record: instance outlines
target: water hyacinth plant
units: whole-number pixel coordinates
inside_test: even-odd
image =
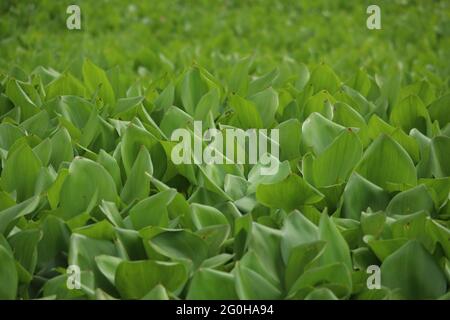
[[[343,1],[317,1],[292,4],[282,1],[254,1],[252,5],[237,1],[159,1],[127,5],[120,1],[80,2],[81,29],[66,29],[67,4],[50,2],[9,3],[2,4],[0,59],[0,299],[449,299],[450,275],[450,95],[448,78],[450,57],[449,6],[446,2],[380,1],[382,30],[366,28],[366,4]],[[97,16],[101,4],[104,15]],[[209,10],[219,13],[213,18]]]

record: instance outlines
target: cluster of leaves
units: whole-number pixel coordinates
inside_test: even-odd
[[[344,80],[354,74],[356,67],[363,67],[371,74],[386,75],[395,71],[399,64],[406,71],[404,75],[408,83],[418,81],[425,76],[439,86],[445,85],[450,71],[449,61],[450,57],[450,5],[448,1],[395,0],[377,0],[376,4],[381,7],[382,29],[374,31],[366,28],[366,9],[374,1],[323,0],[307,1],[253,0],[248,1],[234,0],[211,1],[207,0],[171,0],[135,1],[131,4],[122,0],[73,1],[31,0],[23,1],[3,0],[0,4],[0,69],[20,75],[14,64],[29,73],[39,64],[59,70],[67,70],[81,79],[81,66],[86,56],[103,68],[108,69],[121,65],[123,74],[128,75],[128,83],[132,83],[138,77],[155,79],[156,75],[181,71],[194,60],[217,75],[225,76],[227,64],[236,63],[236,57],[254,54],[259,75],[265,73],[276,67],[290,68],[289,61],[301,61],[311,63],[327,62]],[[81,10],[81,30],[67,30],[66,25],[66,7],[73,4],[79,5]]]
[[[97,1],[5,0],[0,5],[0,298],[113,299],[426,299],[449,298],[450,268],[450,131],[449,104],[450,44],[449,3],[444,1],[377,0],[382,10],[382,30],[367,30],[365,9],[372,1],[162,0],[129,4],[120,0]],[[169,156],[176,142],[169,140],[174,129],[192,129],[193,120],[203,120],[203,128],[279,128],[279,170],[274,176],[260,176],[261,165],[174,165]],[[64,24],[69,3],[81,6],[82,31],[67,30]],[[368,266],[380,265],[382,288],[370,291],[366,285]],[[81,269],[81,289],[69,289],[67,267],[73,265]]]
[[[225,78],[219,78],[194,64],[175,77],[151,83],[148,87],[137,84],[127,88],[116,68],[106,72],[87,59],[82,66],[82,79],[39,66],[25,80],[2,75],[0,102],[0,284],[0,298],[129,299],[340,299],[447,298],[450,278],[450,121],[449,114],[450,94],[441,94],[427,79],[402,87],[401,72],[383,80],[360,70],[344,83],[327,64],[308,66],[292,62],[292,68],[276,68],[260,76],[250,74],[252,59],[247,57],[232,67]],[[279,169],[275,175],[260,176],[261,164],[174,165],[170,156],[175,143],[169,139],[176,128],[192,129],[194,120],[202,120],[205,128],[277,128],[280,133]],[[366,287],[367,266],[381,266],[382,289],[370,290]],[[68,289],[66,269],[70,264],[81,268],[81,289]]]

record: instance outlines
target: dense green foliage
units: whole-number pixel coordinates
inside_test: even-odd
[[[367,1],[142,1],[132,6],[120,0],[102,1],[73,1],[81,6],[82,30],[67,30],[65,1],[3,1],[0,5],[0,299],[33,298],[88,299],[426,299],[449,298],[450,268],[450,89],[450,4],[444,1],[380,1],[383,30],[367,30]],[[200,120],[205,128],[262,128],[279,130],[280,166],[275,176],[260,176],[261,164],[173,164],[171,133],[178,128],[192,129],[194,120]],[[381,289],[369,290],[367,267],[375,265],[381,268]],[[80,267],[81,289],[69,289],[72,274],[65,271],[70,266]]]

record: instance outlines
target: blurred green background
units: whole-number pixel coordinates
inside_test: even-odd
[[[370,74],[386,74],[394,70],[404,72],[404,83],[410,83],[425,77],[443,90],[448,87],[450,52],[450,1],[415,0],[355,1],[342,0],[286,1],[262,0],[225,0],[221,1],[201,0],[175,0],[131,1],[111,0],[70,1],[38,0],[30,1],[2,0],[0,6],[0,71],[10,73],[18,72],[17,66],[29,73],[38,65],[54,68],[59,71],[69,71],[80,77],[82,59],[88,57],[105,69],[119,65],[124,76],[130,79],[141,78],[155,79],[164,74],[181,69],[195,61],[220,77],[226,66],[234,63],[240,57],[253,54],[255,72],[260,74],[284,63],[288,69],[291,61],[313,64],[323,61],[330,65],[344,80],[352,75],[359,68],[364,68]],[[82,29],[78,31],[66,29],[66,7],[72,3],[81,7]],[[366,28],[367,8],[371,4],[378,4],[381,9],[382,30],[370,30]]]

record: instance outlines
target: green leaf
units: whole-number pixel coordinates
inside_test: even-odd
[[[76,78],[71,74],[66,72],[61,74],[53,81],[48,84],[46,88],[47,96],[47,101],[55,97],[63,95],[85,96],[86,89],[82,83]]]
[[[310,73],[308,68],[305,64],[301,63],[298,65],[299,69],[299,76],[296,82],[296,87],[298,90],[302,90],[306,85],[308,82],[310,78]]]
[[[143,297],[140,299],[145,300],[169,300],[169,298],[168,294],[166,290],[163,285],[158,284],[148,293]]]
[[[326,90],[321,90],[323,91],[318,92],[312,96],[307,99],[301,112],[302,117],[301,118],[306,120],[308,118],[314,113],[316,113],[322,116],[326,119],[331,119],[332,117],[333,109],[332,105],[335,101],[334,97],[329,94]]]
[[[389,194],[378,186],[356,173],[353,173],[345,187],[343,195],[342,215],[344,217],[358,220],[362,212],[370,208],[375,211],[384,209],[388,203],[389,199]]]
[[[120,168],[115,158],[102,149],[99,153],[98,156],[97,162],[101,164],[108,172],[114,180],[115,182],[116,187],[119,191],[122,185],[122,182]]]
[[[154,102],[157,110],[162,109],[166,109],[172,105],[173,105],[174,98],[175,94],[175,87],[171,82],[160,94]]]
[[[187,260],[192,261],[195,269],[206,259],[208,250],[206,243],[198,236],[186,230],[170,230],[157,235],[150,240],[151,244],[159,254],[161,254],[171,258],[177,261],[182,260]]]
[[[63,253],[68,252],[70,235],[70,230],[63,220],[51,215],[41,220],[42,238],[37,245],[38,255],[37,268],[40,269],[50,268],[57,264]]]
[[[426,224],[428,215],[424,211],[420,211],[415,213],[399,217],[396,221],[391,224],[390,227],[392,234],[392,238],[401,238],[412,239],[420,241],[426,248],[432,248],[432,240],[427,236],[426,231]]]
[[[391,138],[383,134],[373,142],[365,152],[361,161],[356,170],[361,175],[370,181],[388,191],[400,190],[405,186],[415,186],[417,182],[416,170],[412,161],[407,152],[396,142]]]
[[[235,280],[236,292],[240,300],[262,300],[279,299],[281,296],[281,292],[274,286],[270,282],[265,279],[259,274],[252,270],[243,266],[238,262],[234,270]]]
[[[201,268],[208,268],[213,269],[221,266],[230,261],[233,257],[233,255],[231,254],[224,253],[212,257],[208,259],[207,259],[202,263]]]
[[[327,242],[321,241],[313,241],[311,242],[303,243],[295,247],[290,250],[290,254],[286,264],[285,279],[285,285],[288,290],[293,286],[296,281],[305,270],[311,262],[322,253]]]
[[[227,224],[216,224],[218,225],[213,225],[205,227],[197,231],[196,234],[202,238],[208,247],[208,256],[213,256],[218,254],[222,246],[227,239],[230,232],[230,226]]]
[[[434,101],[428,106],[428,110],[430,117],[432,121],[438,121],[441,128],[443,128],[446,124],[450,122],[450,116],[448,110],[448,106],[450,102],[450,94],[445,94]]]
[[[172,201],[176,194],[176,190],[170,189],[165,191],[158,193],[141,201],[134,206],[130,211],[129,216],[134,228],[138,230],[148,226],[153,226],[168,227],[169,221],[168,213],[167,208],[170,202]]]
[[[233,93],[238,94],[244,96],[247,94],[249,82],[248,76],[249,68],[252,62],[251,56],[238,61],[234,66],[230,75],[229,82],[228,80],[229,90]]]
[[[225,176],[224,185],[224,191],[228,194],[234,199],[232,200],[237,200],[242,198],[246,195],[248,186],[248,183],[246,179],[235,175],[228,174]]]
[[[144,260],[142,261],[123,261],[118,265],[115,276],[115,280],[116,286],[122,298],[127,299],[139,299],[143,297],[153,288],[157,285],[161,284],[170,291],[177,292],[182,288],[187,279],[187,275],[185,267],[179,263],[148,260]]]
[[[99,164],[88,159],[82,158],[75,158],[71,163],[68,174],[63,183],[61,188],[60,199],[60,205],[63,212],[62,216],[66,219],[71,218],[83,212],[89,208],[94,195],[97,193],[97,197],[94,204],[99,204],[101,200],[112,201],[116,201],[117,193],[114,181],[108,172]]]
[[[450,137],[438,136],[433,138],[431,144],[432,163],[433,171],[434,176],[438,178],[450,176],[450,161],[448,161],[447,157],[450,152]]]
[[[260,163],[253,166],[248,175],[248,181],[250,184],[247,190],[247,194],[255,193],[257,187],[261,184],[271,184],[275,183],[280,182],[287,178],[291,172],[291,169],[288,161],[284,161],[278,164],[278,170],[275,174],[271,175],[261,175],[261,168],[264,166]]]
[[[5,150],[9,150],[12,145],[19,139],[23,137],[25,135],[20,128],[9,123],[1,123],[0,126],[0,148],[4,149]]]
[[[121,228],[116,228],[117,239],[118,243],[123,250],[121,254],[131,260],[139,260],[146,259],[148,256],[146,252],[146,248],[143,240],[144,236],[141,236],[140,232],[133,230]],[[161,231],[161,230],[150,227],[149,229],[157,233]],[[147,230],[146,228],[142,230]]]
[[[6,83],[6,88],[5,93],[8,98],[13,102],[16,107],[20,108],[22,116],[22,120],[26,120],[39,112],[39,108],[30,96],[28,92],[26,92],[25,87],[28,85],[25,83],[17,80],[11,79]]]
[[[112,256],[104,255],[99,255],[94,258],[96,263],[97,263],[98,268],[107,279],[114,285],[115,283],[115,277],[116,271],[118,267],[123,260],[120,258]]]
[[[160,127],[166,136],[171,136],[174,130],[181,128],[187,128],[190,123],[193,123],[194,119],[188,114],[182,110],[176,107],[172,106],[165,111],[163,119],[161,120]]]
[[[185,74],[182,80],[181,86],[181,90],[180,95],[183,106],[187,113],[193,116],[195,112],[195,108],[198,104],[201,98],[207,91],[207,87],[201,76],[200,69],[196,67],[192,67]]]
[[[35,187],[42,164],[40,160],[30,147],[25,142],[21,142],[15,149],[10,151],[1,175],[1,187],[6,191],[11,192],[16,191],[17,199],[18,201],[22,201],[31,197],[34,195]]]
[[[253,102],[256,107],[261,118],[263,127],[266,128],[270,127],[274,120],[274,117],[279,105],[278,96],[277,92],[273,88],[269,88],[256,94],[250,97],[249,96],[249,100]]]
[[[196,120],[205,120],[210,111],[214,117],[218,115],[219,111],[220,103],[219,89],[213,88],[209,92],[202,96],[195,109],[194,118]]]
[[[290,290],[289,296],[293,295],[297,292],[310,288],[329,288],[338,298],[343,298],[347,296],[351,293],[352,283],[351,275],[349,269],[343,263],[337,263],[309,269],[298,279]]]
[[[312,173],[303,172],[307,176],[312,176],[314,183],[316,187],[328,186],[338,184],[346,181],[353,169],[359,161],[362,155],[362,145],[356,134],[350,130],[343,131],[312,163]]]
[[[377,240],[373,240],[373,237],[366,240],[368,245],[380,261],[383,261],[394,252],[397,250],[407,242],[407,238],[384,239]]]
[[[271,71],[253,80],[249,83],[248,90],[248,94],[251,95],[255,94],[258,92],[262,91],[271,86],[279,72],[276,68]],[[307,78],[305,82],[306,74],[307,72],[307,76],[309,79],[309,73],[307,69],[306,66],[302,65],[306,69],[305,73],[301,74],[301,76],[303,76],[302,80],[299,80],[299,86],[304,85],[308,80]]]
[[[301,212],[295,210],[285,218],[282,230],[283,236],[281,240],[281,251],[283,258],[284,262],[287,263],[292,254],[291,251],[294,248],[300,245],[314,242],[319,240],[319,234],[318,227],[305,217]]]
[[[321,154],[335,139],[345,128],[327,119],[320,114],[315,112],[310,115],[303,123],[302,128],[302,138],[305,145],[313,150],[316,155]]]
[[[279,129],[279,143],[281,152],[280,161],[291,160],[297,158],[301,156],[300,150],[301,136],[301,126],[300,122],[296,119],[290,119],[278,125],[275,129]]]
[[[300,208],[303,205],[316,203],[322,199],[323,195],[317,190],[300,177],[294,174],[290,174],[289,176],[280,182],[269,184],[261,184],[257,187],[256,196],[258,201],[271,208],[280,208],[289,211]]]
[[[68,169],[64,168],[62,168],[59,172],[54,182],[53,183],[47,191],[47,195],[49,203],[51,208],[54,209],[58,206],[59,202],[61,189],[64,182],[66,178],[69,173]]]
[[[263,128],[263,120],[256,106],[253,102],[247,100],[237,95],[232,95],[229,101],[230,107],[234,110],[235,114],[234,116],[240,128],[245,129]]]
[[[379,211],[377,212],[362,212],[360,217],[361,227],[362,230],[365,235],[371,235],[375,237],[378,237],[381,233],[382,232],[385,225],[386,219],[386,214],[383,212]]]
[[[238,298],[235,289],[235,282],[233,274],[206,268],[202,268],[195,273],[192,279],[186,299],[191,300],[237,300]]]
[[[305,300],[338,300],[338,299],[335,295],[330,289],[324,288],[317,288],[310,292],[305,298]]]
[[[427,212],[428,214],[432,214],[434,210],[434,203],[427,189],[424,185],[418,185],[418,186],[408,190],[402,192],[397,194],[389,203],[386,209],[386,213],[389,215],[405,215],[409,214],[423,210]]]
[[[281,282],[283,265],[282,262],[282,257],[281,246],[282,234],[279,230],[268,227],[258,223],[254,222],[251,231],[251,237],[249,241],[248,248],[252,251],[262,264],[262,266],[272,278],[277,280],[277,282]]]
[[[130,203],[137,198],[139,200],[144,198],[149,195],[150,189],[150,179],[146,173],[153,175],[153,166],[151,158],[149,153],[145,147],[141,147],[140,151],[130,172],[129,173],[126,181],[120,195],[122,200],[126,203]]]
[[[122,113],[125,113],[137,107],[144,99],[144,97],[138,96],[137,97],[133,97],[121,98],[117,100],[114,111],[114,116],[116,116]]]
[[[399,289],[402,295],[408,299],[436,299],[445,293],[447,289],[447,282],[445,276],[439,266],[428,251],[417,241],[412,240],[388,257],[384,261],[381,267],[381,277],[382,285],[392,289]]]
[[[0,299],[15,299],[17,294],[18,286],[18,277],[15,264],[14,259],[11,253],[6,249],[0,245],[0,284],[1,282],[0,291]]]
[[[218,210],[213,207],[194,203],[191,206],[192,214],[192,218],[193,222],[197,229],[201,229],[209,226],[220,225],[224,225],[222,224],[228,225],[228,221],[224,215]]]
[[[337,262],[341,263],[346,266],[348,270],[352,270],[352,263],[350,255],[350,251],[347,243],[335,224],[332,219],[329,218],[328,214],[325,212],[323,212],[319,224],[319,239],[326,242],[326,246],[323,253],[317,262],[320,265],[324,265],[333,263]]]
[[[391,123],[403,129],[407,134],[411,129],[415,128],[423,133],[427,133],[427,124],[429,120],[429,116],[427,111],[423,103],[420,98],[414,95],[409,96],[394,106],[390,115],[390,119]]]
[[[109,107],[113,107],[115,104],[115,96],[114,91],[108,78],[104,70],[103,70],[87,59],[84,61],[82,70],[83,72],[83,77],[86,87],[91,95],[98,90],[99,97],[103,100],[105,104],[109,105]]]
[[[439,242],[443,249],[447,258],[450,258],[450,240],[449,242],[450,234],[450,229],[445,227],[442,225],[433,220],[429,219],[426,223],[426,230],[428,234],[433,240],[435,242]]]
[[[389,136],[403,147],[414,161],[419,161],[419,147],[417,141],[411,136],[407,135],[404,131],[399,128],[396,128],[383,121],[383,120],[376,115],[374,115],[369,119],[368,130],[368,134],[370,138],[374,140],[378,138],[383,133]],[[412,129],[411,133],[415,131],[420,132],[416,129]]]
[[[311,75],[310,82],[313,86],[316,92],[320,90],[326,90],[332,94],[336,92],[340,85],[340,80],[334,72],[329,66],[324,64],[320,64],[313,70]]]
[[[116,249],[113,243],[107,240],[103,240],[93,239],[83,235],[75,233],[71,235],[70,242],[69,252],[68,257],[68,261],[69,265],[77,265],[81,270],[86,271],[90,271],[97,270],[96,267],[95,257],[103,254],[105,255],[116,256]]]
[[[144,147],[150,154],[150,158],[152,162],[154,170],[154,174],[157,178],[162,176],[166,170],[167,165],[167,161],[164,150],[156,137],[145,129],[133,124],[129,124],[125,131],[123,132],[120,147],[120,154],[126,176],[129,176],[133,166],[140,152]]]
[[[114,236],[114,228],[109,221],[103,219],[102,221],[91,224],[76,228],[73,228],[73,233],[81,234],[93,239],[108,240],[113,240]]]
[[[25,230],[14,234],[8,240],[13,250],[15,259],[31,274],[33,274],[35,270],[37,262],[38,255],[37,246],[42,237],[42,233],[38,229]]]
[[[334,105],[333,120],[334,122],[341,125],[345,127],[359,128],[357,134],[361,141],[365,146],[369,144],[368,127],[365,120],[357,111],[347,104],[342,102],[338,102]]]
[[[31,213],[36,209],[38,205],[40,200],[40,196],[35,196],[31,198],[1,211],[0,212],[0,233],[4,235],[6,231],[9,231],[14,220]]]
[[[65,128],[60,128],[51,139],[52,153],[51,154],[50,162],[56,170],[64,160],[70,162],[73,158],[73,152],[71,138],[68,132]]]

